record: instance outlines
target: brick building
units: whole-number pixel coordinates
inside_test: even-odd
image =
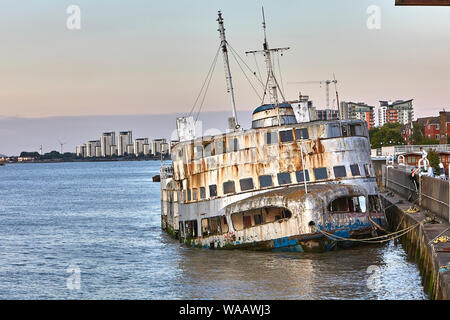
[[[438,116],[434,117],[430,117],[418,118],[414,123],[419,123],[424,129],[424,136],[430,139],[437,140],[441,144],[447,144],[447,137],[450,136],[450,112],[441,111]],[[410,144],[410,137],[413,132],[413,123],[409,123],[401,127],[401,132],[402,136],[405,140],[406,144]]]

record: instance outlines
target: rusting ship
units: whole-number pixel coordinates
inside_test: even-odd
[[[236,115],[232,81],[228,58],[228,48],[222,16],[219,11],[218,22],[228,88],[232,103],[233,115],[229,120],[230,128],[226,133],[210,136],[196,137],[193,117],[177,118],[177,129],[179,142],[171,148],[171,165],[161,165],[161,219],[162,229],[186,244],[204,248],[243,248],[257,250],[317,251],[332,250],[347,241],[336,241],[331,235],[346,239],[365,238],[371,237],[386,225],[386,220],[378,194],[378,188],[371,161],[370,146],[366,121],[359,120],[316,121],[312,117],[306,100],[286,102],[273,71],[272,54],[289,48],[270,48],[267,41],[265,21],[263,12],[264,43],[263,50],[250,53],[262,53],[265,57],[267,72],[266,90],[271,102],[257,107],[252,114],[252,128],[244,130],[239,126]]]

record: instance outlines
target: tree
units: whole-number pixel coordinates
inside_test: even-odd
[[[403,145],[405,142],[401,134],[400,130],[401,124],[395,123],[387,123],[376,131],[374,129],[371,139],[370,138],[372,148],[380,148],[384,146]]]
[[[24,151],[20,153],[20,157],[32,157],[39,158],[40,156],[41,155],[37,152],[26,152]]]
[[[431,149],[430,149],[426,152],[428,152],[427,158],[429,162],[431,167],[433,167],[435,174],[439,174],[440,173],[439,162],[440,164],[440,159],[438,154],[435,150]]]
[[[376,134],[380,129],[376,127],[371,127],[373,128],[369,129],[369,139],[371,140],[374,134]]]
[[[411,144],[416,145],[420,145],[425,137],[424,130],[424,126],[419,123],[420,122],[416,122],[414,123],[413,124],[412,133],[410,137],[410,140]]]

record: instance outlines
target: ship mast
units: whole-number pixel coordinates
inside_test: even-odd
[[[227,83],[227,92],[230,93],[232,108],[232,113],[234,120],[235,129],[238,129],[240,127],[238,123],[237,117],[235,100],[230,67],[229,60],[228,56],[227,43],[225,35],[225,29],[223,24],[223,20],[221,11],[218,11],[218,18],[217,20],[219,24],[219,28],[218,30],[220,34],[222,53],[223,53],[223,57],[225,72]]]
[[[265,58],[266,67],[267,71],[267,77],[266,86],[265,90],[264,95],[266,94],[266,88],[269,87],[270,89],[269,94],[270,98],[270,102],[274,104],[277,109],[278,117],[278,122],[281,126],[279,115],[279,108],[278,91],[279,91],[284,102],[285,99],[281,89],[280,88],[275,76],[274,71],[271,54],[273,53],[282,52],[289,49],[289,47],[281,48],[270,48],[267,40],[266,29],[265,17],[264,13],[264,9],[262,6],[262,12],[263,20],[262,27],[263,25],[264,37],[263,50],[249,51],[245,54],[253,53],[252,54],[258,53],[262,53]]]

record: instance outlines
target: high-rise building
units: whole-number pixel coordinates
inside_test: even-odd
[[[379,126],[382,126],[387,123],[395,123],[406,124],[413,121],[414,114],[413,107],[412,103],[413,99],[408,100],[397,100],[393,102],[387,101],[380,101],[379,116],[378,120],[379,122]]]
[[[147,143],[143,145],[143,151],[144,155],[149,155],[151,150],[150,149],[150,145]]]
[[[85,157],[86,155],[86,144],[79,146],[76,147],[76,155],[81,157]]]
[[[96,147],[101,145],[99,140],[91,140],[86,143],[86,157],[96,157]]]
[[[117,155],[117,146],[115,145],[111,145],[110,148],[110,153],[111,157],[113,155]]]
[[[344,101],[340,103],[340,119],[358,119],[366,121],[369,129],[375,126],[375,119],[374,106],[370,106],[364,103],[360,102],[356,103],[352,102],[346,102]]]
[[[101,139],[101,151],[102,157],[109,156],[111,156],[111,146],[116,145],[115,136],[115,132],[106,132],[102,134]]]
[[[165,137],[161,139],[156,139],[152,140],[152,143],[151,148],[152,154],[157,155],[168,151],[168,148]]]
[[[144,153],[144,145],[147,144],[148,144],[148,138],[137,138],[139,139],[135,139],[134,144],[134,152],[136,156],[137,156],[142,153]]]
[[[127,145],[128,145],[133,143],[132,138],[132,132],[130,131],[120,131],[118,137],[117,152],[119,156],[123,156],[126,152],[127,154]]]
[[[134,145],[132,144],[128,144],[127,147],[127,154],[129,155],[133,155],[134,153]]]

